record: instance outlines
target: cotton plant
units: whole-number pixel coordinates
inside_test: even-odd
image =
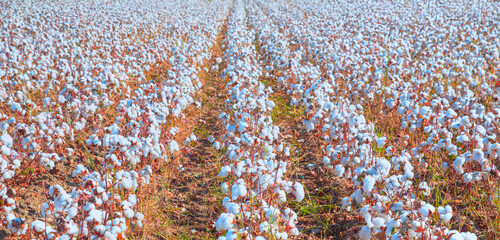
[[[225,231],[225,235],[218,239],[232,239],[243,236],[249,239],[275,238],[282,239],[298,235],[297,222],[297,215],[292,209],[285,207],[290,198],[300,202],[304,197],[304,189],[302,184],[285,180],[288,162],[279,158],[284,155],[284,146],[280,139],[279,128],[273,124],[269,113],[275,105],[269,98],[272,90],[259,81],[262,69],[257,60],[256,52],[252,43],[256,36],[252,30],[247,30],[246,22],[248,6],[241,1],[236,1],[229,20],[226,51],[227,67],[222,71],[229,79],[226,88],[230,97],[226,102],[226,112],[218,115],[226,129],[226,133],[220,138],[226,148],[226,163],[221,169],[219,175],[223,180],[221,191],[228,196],[222,200],[225,211],[220,215],[215,223],[216,231]],[[215,147],[218,142],[211,138]]]
[[[13,234],[21,237],[31,233],[50,239],[69,239],[82,235],[111,239],[122,236],[131,224],[141,227],[144,216],[134,210],[138,198],[116,199],[116,194],[109,191],[111,186],[130,192],[143,184],[148,184],[152,171],[148,164],[155,159],[167,161],[170,153],[180,151],[181,145],[174,146],[173,134],[162,133],[161,126],[185,117],[183,111],[191,104],[196,104],[193,94],[203,85],[197,75],[205,61],[211,58],[212,48],[229,11],[229,5],[222,1],[206,1],[172,2],[158,1],[141,4],[132,2],[120,3],[63,0],[55,2],[45,1],[30,3],[16,2],[2,7],[1,32],[16,35],[12,40],[0,43],[0,78],[2,82],[0,89],[0,101],[9,107],[1,115],[2,188],[2,224]],[[78,159],[80,151],[90,154],[103,153],[104,161],[92,166],[100,171],[91,173],[84,165],[77,165],[73,176],[84,179],[80,186],[70,193],[58,186],[50,187],[58,190],[47,196],[49,200],[41,209],[46,218],[30,223],[14,215],[16,191],[9,179],[22,177],[23,163],[39,171],[54,171],[59,162],[68,163]],[[145,73],[163,63],[168,63],[168,78],[164,83]],[[98,7],[91,12],[89,5]],[[113,211],[113,204],[121,206]],[[117,12],[110,16],[109,11]],[[197,141],[192,135],[191,141]]]
[[[440,54],[446,49],[444,41],[438,43],[444,47],[424,48],[422,44],[412,45],[406,43],[407,33],[390,30],[390,34],[381,36],[388,43],[385,48],[373,39],[374,30],[378,28],[371,19],[351,21],[361,26],[357,32],[343,26],[350,20],[314,22],[310,19],[328,19],[343,11],[353,11],[353,6],[360,3],[338,3],[329,5],[312,1],[309,5],[300,4],[292,8],[282,8],[284,2],[259,2],[265,14],[262,18],[271,18],[275,24],[264,21],[255,24],[264,45],[263,51],[267,51],[268,46],[279,46],[278,40],[273,40],[272,34],[276,34],[278,27],[288,34],[290,44],[300,44],[299,48],[287,55],[287,49],[281,51],[289,61],[290,71],[278,80],[292,97],[291,105],[301,104],[309,116],[303,120],[303,126],[308,131],[321,130],[328,146],[326,150],[327,155],[321,160],[340,177],[351,179],[358,188],[352,196],[343,199],[342,204],[347,209],[351,209],[353,199],[360,203],[370,200],[377,179],[390,179],[386,186],[395,190],[402,185],[411,190],[408,180],[414,177],[413,161],[417,160],[423,167],[427,164],[422,154],[428,151],[443,151],[456,161],[450,163],[444,162],[442,167],[452,165],[466,183],[484,180],[492,173],[498,172],[491,161],[496,155],[496,137],[489,132],[498,114],[496,103],[486,112],[485,107],[471,99],[482,99],[496,91],[491,86],[497,78],[494,71],[487,73],[483,66],[498,66],[497,46],[493,42],[482,41],[490,51],[484,58],[467,59],[453,52],[460,51],[471,54],[471,49],[483,48],[468,41],[462,42],[450,51]],[[387,112],[397,112],[401,117],[400,130],[413,134],[420,129],[431,137],[415,148],[400,152],[392,146],[385,145],[388,138],[376,136],[373,132],[374,125],[368,123],[362,113],[363,107],[350,101],[357,98],[361,101],[374,101],[376,96],[382,99]],[[498,4],[485,4],[473,11],[482,11],[485,22],[493,22],[492,32],[479,31],[467,24],[456,22],[457,28],[472,33],[475,40],[499,32],[492,17],[498,12]],[[404,6],[406,12],[393,13],[372,3],[362,2],[372,6],[370,12],[359,15],[392,14],[397,20],[399,15],[412,16],[416,6],[423,7],[420,2],[413,6]],[[366,162],[364,152],[370,152],[374,146],[383,149],[388,159],[379,163]],[[380,177],[376,165],[387,165],[390,171],[403,171],[399,177],[392,176]],[[460,77],[467,77],[472,81],[454,86],[434,82],[444,77],[454,81]],[[414,49],[432,52],[418,61],[408,61],[415,53]],[[463,166],[474,162],[482,171],[466,172]],[[429,194],[430,187],[423,181],[416,188],[425,195]],[[434,37],[428,30],[416,30],[423,39]],[[447,231],[416,223],[424,229],[434,229],[436,234],[443,234]],[[438,58],[445,55],[455,60],[447,62],[448,68]],[[410,18],[400,18],[402,25],[411,26]],[[317,70],[316,63],[326,61],[323,70]],[[463,2],[454,2],[454,6],[459,9],[466,7]],[[436,84],[427,89],[419,87],[431,81]],[[302,18],[301,12],[307,9],[310,18]],[[438,12],[446,12],[445,5],[439,5]],[[341,90],[336,82],[347,80]],[[472,76],[486,80],[480,85]],[[345,98],[332,96],[333,91],[342,94]],[[363,237],[369,236],[366,227],[362,232]],[[340,38],[330,37],[332,33],[344,36]],[[457,65],[459,71],[448,71]],[[460,99],[460,103],[451,105],[455,99]],[[424,29],[429,26],[417,21]],[[353,36],[346,42],[345,35]],[[462,109],[477,108],[467,112]],[[431,21],[443,21],[439,17]],[[469,148],[468,152],[464,152],[465,147]],[[286,39],[285,34],[279,40]],[[399,43],[392,43],[396,38]],[[406,77],[412,81],[405,82]],[[465,117],[462,124],[461,116]],[[470,68],[479,65],[483,67]],[[458,130],[459,135],[453,135]]]

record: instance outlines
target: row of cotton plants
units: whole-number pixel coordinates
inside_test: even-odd
[[[228,67],[222,71],[229,81],[226,86],[230,99],[226,99],[226,112],[222,112],[219,117],[227,132],[218,141],[214,142],[214,147],[225,149],[226,153],[226,159],[219,174],[224,180],[221,186],[222,192],[229,195],[222,200],[226,211],[220,215],[215,224],[217,231],[225,230],[226,234],[218,239],[264,239],[268,238],[285,239],[289,237],[298,235],[299,231],[296,226],[297,220],[297,214],[287,206],[288,197],[300,202],[304,197],[304,189],[300,183],[288,181],[285,176],[288,163],[289,149],[280,139],[280,129],[273,122],[270,114],[276,104],[268,98],[273,92],[270,87],[266,87],[259,80],[262,74],[262,68],[259,63],[254,43],[256,37],[254,30],[248,30],[247,22],[248,2],[244,5],[243,1],[236,1],[229,20],[224,57]]]
[[[1,5],[0,76],[1,80],[0,97],[3,112],[1,121],[2,163],[1,195],[2,224],[15,236],[35,235],[48,239],[66,239],[86,237],[93,239],[123,239],[126,231],[142,226],[143,215],[135,210],[137,199],[135,189],[149,182],[152,171],[150,164],[158,160],[167,161],[169,152],[179,151],[179,146],[173,139],[178,129],[164,129],[178,118],[183,118],[183,109],[195,102],[193,95],[202,85],[197,76],[204,61],[211,58],[212,48],[229,11],[229,4],[223,1],[77,1],[64,0],[60,1],[35,1],[9,2]],[[102,160],[89,165],[79,164],[73,174],[79,184],[70,191],[58,185],[50,187],[45,197],[49,200],[42,206],[40,219],[29,224],[15,214],[16,182],[29,170],[41,167],[52,170],[58,161],[70,162],[86,156],[91,159],[99,156]],[[156,67],[163,67],[168,73],[168,79],[164,81],[146,76],[146,72]]]
[[[451,207],[437,207],[441,221],[437,222],[429,217],[436,211],[435,207],[418,199],[418,193],[429,194],[430,190],[425,181],[413,187],[414,167],[425,167],[425,153],[438,151],[443,148],[453,161],[443,163],[445,169],[453,164],[456,174],[460,174],[465,182],[486,179],[492,174],[497,175],[495,163],[498,146],[495,129],[498,125],[498,98],[495,88],[498,80],[498,37],[498,4],[478,2],[470,12],[464,10],[468,5],[464,2],[444,3],[437,8],[433,5],[429,8],[421,2],[415,1],[412,5],[395,3],[341,2],[332,5],[313,1],[309,4],[295,4],[296,8],[283,8],[291,3],[258,3],[278,26],[290,34],[290,43],[302,45],[296,51],[291,53],[290,64],[291,74],[285,77],[290,94],[299,94],[300,100],[312,117],[303,121],[309,131],[320,129],[325,133],[324,138],[329,145],[325,150],[327,154],[323,160],[326,166],[331,166],[339,176],[352,181],[355,187],[353,195],[344,199],[344,207],[350,209],[352,205],[358,205],[368,225],[362,229],[360,236],[366,239],[381,232],[387,237],[399,238],[407,236],[414,238],[448,236],[454,238],[475,238],[473,234],[450,231],[446,226],[452,215]],[[405,140],[418,129],[430,135],[429,139],[413,148],[403,148],[396,146],[384,146],[388,137],[377,137],[374,131],[375,126],[368,123],[362,109],[378,98],[383,99],[388,111],[397,111],[401,118],[401,130],[409,135],[402,136]],[[373,147],[385,149],[385,156],[374,154]],[[451,26],[452,32],[436,30],[436,26]],[[458,18],[442,17],[465,13],[469,14]],[[316,64],[325,64],[322,71]],[[309,73],[301,82],[302,73]],[[336,81],[345,84],[337,88]],[[390,9],[403,9],[406,11],[394,11]],[[431,47],[424,42],[434,42]],[[293,56],[301,56],[294,62]],[[305,61],[313,62],[308,64],[301,64]]]

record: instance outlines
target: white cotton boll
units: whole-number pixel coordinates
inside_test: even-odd
[[[0,137],[0,141],[9,148],[12,148],[13,146],[13,139],[9,134],[5,133],[1,136]]]
[[[237,198],[242,197],[246,196],[247,192],[247,187],[246,189],[245,183],[243,179],[239,179],[237,182],[232,185],[231,190],[231,198],[234,200],[239,199]]]
[[[480,162],[484,157],[484,153],[482,149],[473,149],[472,158],[472,160],[476,160],[474,161]]]
[[[172,153],[176,152],[180,150],[178,143],[175,141],[173,140],[169,142],[168,145],[171,152]]]
[[[286,192],[282,190],[279,190],[274,192],[277,194],[277,201],[278,203],[282,203],[286,202]]]
[[[472,181],[473,177],[471,173],[467,173],[463,175],[463,181],[466,183],[470,183]]]
[[[11,152],[10,148],[9,148],[5,145],[4,144],[1,148],[2,155],[8,156],[8,154],[9,156]]]
[[[175,136],[176,134],[180,132],[180,130],[176,127],[171,127],[169,131],[169,133]]]
[[[68,212],[68,216],[71,218],[75,217],[75,215],[76,217],[78,213],[78,209],[75,207],[71,207]]]
[[[324,158],[323,156],[322,163],[326,166],[330,166],[331,162],[330,158],[325,156]]]
[[[31,228],[34,232],[39,233],[41,233],[45,232],[46,228],[46,227],[50,228],[50,226],[46,226],[45,222],[44,222],[40,220],[36,220],[31,224]]]
[[[130,189],[134,186],[133,181],[129,178],[122,178],[121,182],[119,186],[125,189]]]
[[[305,196],[304,189],[303,185],[300,183],[296,182],[293,186],[293,193],[297,202],[299,202],[303,200]]]
[[[375,185],[375,180],[371,175],[367,175],[363,181],[363,189],[365,192],[366,193],[371,193]]]
[[[363,203],[365,198],[363,193],[361,189],[357,189],[351,196],[351,199],[355,199],[358,204],[361,205]]]
[[[385,137],[378,137],[380,138],[376,138],[377,147],[380,148],[381,148],[385,145],[387,138]]]
[[[445,112],[445,116],[450,119],[453,118],[454,118],[458,115],[457,114],[452,108],[450,108]]]
[[[230,166],[226,166],[222,167],[220,172],[219,175],[219,176],[224,178],[232,171]]]
[[[208,140],[211,144],[212,143],[216,140],[214,136],[212,135],[211,134],[208,138]]]
[[[240,212],[240,206],[236,203],[232,202],[227,204],[227,212],[231,214],[236,215]]]
[[[216,221],[215,226],[217,231],[225,230],[229,230],[230,229],[233,227],[234,215],[225,213],[222,213]]]
[[[84,176],[90,172],[81,164],[78,164],[76,170],[72,172],[72,176]]]
[[[290,148],[288,147],[287,146],[284,150],[285,156],[289,157],[290,155]]]
[[[17,218],[10,220],[7,227],[10,231],[18,236],[23,235],[25,234],[28,228],[28,224],[26,224],[24,223],[24,219]]]
[[[286,208],[282,215],[283,220],[287,222],[289,222],[289,224],[294,224],[297,219],[297,215],[292,209],[288,208]]]
[[[213,146],[216,150],[220,150],[221,148],[221,144],[217,141],[216,140],[213,144]]]
[[[350,207],[352,203],[352,199],[349,197],[345,197],[343,198],[342,199],[342,208],[345,209],[350,210]]]
[[[221,192],[224,193],[228,193],[229,191],[229,184],[227,182],[223,182],[221,185]]]
[[[391,235],[394,228],[399,228],[401,224],[400,220],[398,220],[390,219],[386,224],[386,233],[385,231],[386,236],[390,236]],[[398,239],[397,237],[396,239]]]
[[[261,236],[258,236],[254,239],[257,240],[267,240],[265,238]]]
[[[372,235],[371,234],[371,230],[367,226],[363,226],[359,234],[360,240],[370,240]]]
[[[276,238],[279,240],[284,240],[288,239],[288,234],[286,232],[282,232],[280,233],[276,233]]]
[[[134,211],[132,209],[128,208],[125,208],[127,209],[123,209],[125,210],[123,211],[126,217],[129,218],[133,218],[134,216]]]
[[[233,229],[229,229],[226,234],[226,240],[238,240],[238,236],[237,232]]]
[[[477,236],[473,233],[469,232],[464,232],[460,233],[462,236],[464,240],[477,240]]]
[[[383,158],[378,158],[377,161],[377,169],[383,177],[385,177],[389,175],[391,168],[391,164],[387,159]]]
[[[432,205],[428,204],[427,204],[423,206],[419,209],[419,212],[424,220],[428,220],[426,219],[433,213],[435,209]]]
[[[337,175],[337,176],[341,178],[343,175],[345,171],[345,169],[343,165],[339,164],[337,166],[336,164],[335,170],[334,170]]]
[[[457,232],[458,233],[450,233],[452,234],[449,239],[452,240],[465,240],[461,234]]]
[[[373,225],[374,230],[372,231],[376,232],[383,226],[385,225],[385,219],[380,217],[379,217],[372,219],[372,223],[374,226]]]
[[[300,234],[299,230],[295,227],[289,230],[290,236],[298,236]]]
[[[397,101],[393,100],[395,99],[389,98],[391,99],[388,99],[385,103],[386,106],[390,109],[394,108],[397,104]]]
[[[272,207],[265,213],[265,218],[271,223],[276,223],[277,220],[280,214],[280,210]]]
[[[419,189],[423,190],[423,194],[426,196],[429,196],[430,194],[431,189],[430,188],[427,183],[428,182],[421,182],[418,187],[419,187]]]

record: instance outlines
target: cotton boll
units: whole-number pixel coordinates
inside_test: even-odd
[[[372,219],[373,226],[374,224],[373,229],[374,227],[373,231],[376,232],[383,226],[385,225],[385,219],[380,217],[379,217]]]
[[[394,108],[397,104],[397,101],[396,101],[391,98],[389,99],[385,102],[385,105],[390,109]]]
[[[219,175],[219,176],[224,178],[232,171],[230,166],[226,166],[222,167],[220,172]]]
[[[377,146],[378,148],[382,148],[385,144],[387,139],[386,137],[381,137],[376,139]]]
[[[236,203],[232,202],[227,204],[227,212],[231,214],[236,215],[240,212],[240,206]]]
[[[275,235],[278,240],[284,240],[288,239],[288,234],[286,232],[282,232],[280,233],[276,233],[276,235]]]
[[[293,186],[293,193],[297,202],[299,202],[303,200],[305,196],[304,189],[303,185],[300,183],[296,182]]]
[[[178,143],[175,141],[173,140],[169,142],[168,145],[171,153],[172,153],[180,151],[180,149]]]
[[[341,178],[343,175],[345,171],[344,165],[343,167],[341,164],[337,164],[339,165],[336,165],[335,170],[334,170],[337,175],[337,176]]]
[[[243,179],[239,179],[237,182],[232,185],[231,190],[231,198],[234,200],[239,199],[237,198],[242,197],[246,196],[247,192],[247,189],[245,185],[246,185]]]
[[[286,200],[286,192],[282,190],[279,190],[275,191],[275,194],[277,194],[277,201],[278,203],[282,203],[286,202],[287,198]]]
[[[467,173],[463,175],[463,181],[466,183],[470,183],[472,181],[473,177],[471,173]]]
[[[221,148],[221,144],[217,141],[216,140],[213,144],[213,146],[216,150],[220,150]]]
[[[367,175],[363,181],[363,189],[365,192],[366,193],[371,193],[375,185],[375,180],[372,176],[368,175]]]
[[[352,203],[352,199],[348,197],[344,197],[343,199],[342,197],[342,208],[347,210],[348,212],[350,209],[350,207]]]
[[[221,185],[221,192],[224,193],[228,193],[229,191],[229,184],[227,182],[223,182]]]
[[[371,231],[367,226],[363,226],[359,234],[360,240],[370,240],[372,235],[371,236]]]
[[[278,209],[271,207],[265,214],[266,219],[270,222],[273,223],[275,223],[280,215],[280,213],[279,209]]]

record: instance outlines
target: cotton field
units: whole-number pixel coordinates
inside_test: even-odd
[[[122,0],[65,0],[19,1],[0,1],[0,219],[0,239],[250,239],[440,239],[467,240],[500,238],[500,12],[500,2],[492,0],[335,1],[317,0]]]

